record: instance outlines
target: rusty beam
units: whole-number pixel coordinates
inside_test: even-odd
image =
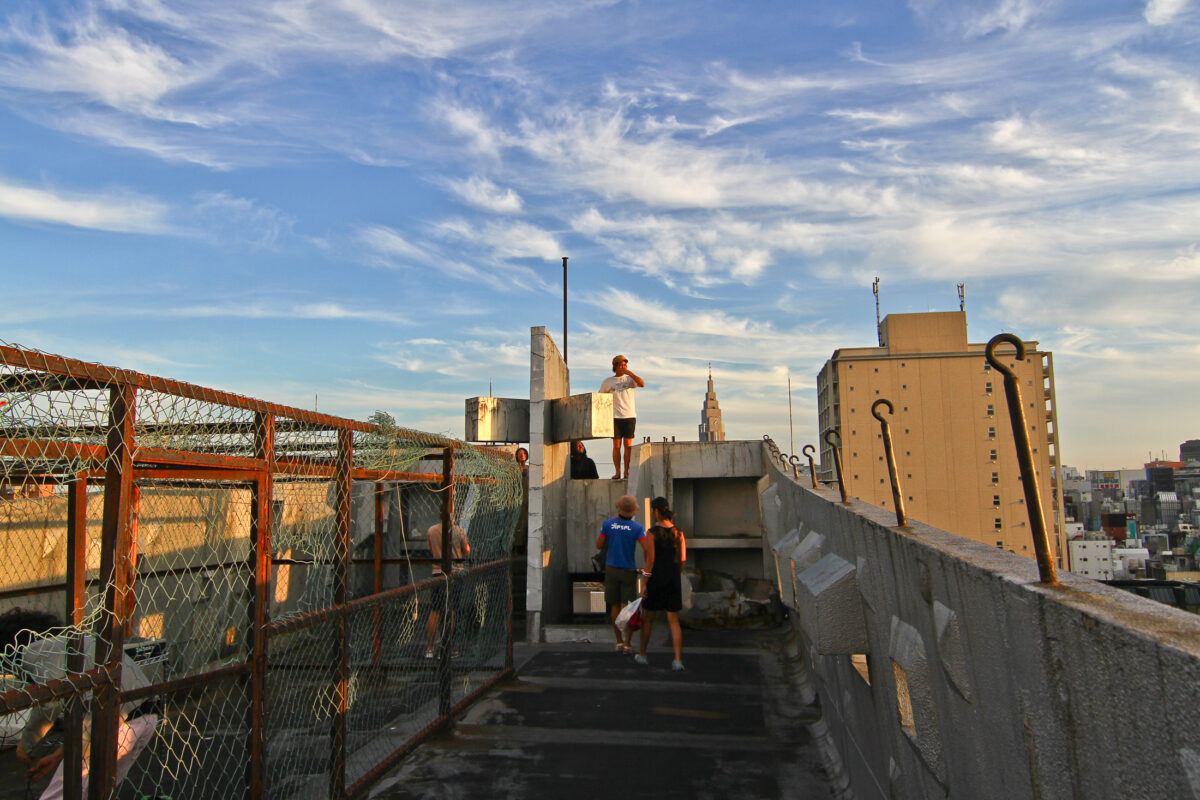
[[[0,693],[0,715],[5,715],[50,702],[66,699],[98,688],[109,684],[109,675],[104,668],[98,667],[81,673],[70,674],[62,678],[50,680],[43,683],[30,684]]]
[[[442,596],[443,600],[440,636],[440,656],[438,673],[439,677],[440,713],[445,715],[449,714],[452,688],[451,675],[451,663],[453,638],[455,624],[452,599],[454,586],[445,578],[451,576],[453,567],[452,542],[454,510],[454,451],[446,447],[443,457],[443,472],[441,518],[441,570],[443,578]]]
[[[79,631],[85,615],[87,554],[86,514],[87,502],[86,477],[82,477],[68,485],[67,553],[64,620],[74,628],[68,650],[66,669],[68,674],[82,672],[84,667],[83,636]],[[81,800],[84,751],[83,738],[84,704],[74,695],[65,702],[63,746],[63,800]]]
[[[110,391],[109,407],[110,427],[106,449],[109,457],[106,461],[100,575],[107,583],[96,646],[95,663],[108,671],[111,683],[100,686],[94,693],[92,705],[93,720],[88,793],[90,800],[106,800],[116,789],[116,757],[118,746],[118,730],[121,714],[119,695],[127,608],[124,601],[130,581],[132,538],[130,534],[130,510],[132,494],[132,454],[135,446],[133,430],[136,405],[135,389],[131,386],[114,386]]]
[[[270,621],[265,627],[266,634],[270,637],[282,635],[366,610],[401,597],[422,592],[444,584],[443,576],[436,576],[418,582],[386,590],[377,595],[350,600],[339,606],[332,606],[314,611],[297,614]],[[511,567],[514,559],[509,556],[458,572],[450,576],[451,581],[459,581],[499,569]]]
[[[168,695],[203,687],[217,680],[246,674],[253,668],[247,661],[222,667],[121,692],[120,699],[122,704],[131,703],[162,695]]]
[[[257,476],[252,492],[251,517],[251,550],[247,565],[253,578],[249,616],[251,647],[249,682],[250,703],[248,708],[249,738],[247,773],[247,799],[252,800],[263,797],[265,792],[265,765],[264,709],[267,667],[267,639],[264,630],[267,621],[271,596],[272,558],[271,536],[274,522],[272,517],[273,477],[271,470],[275,445],[275,420],[272,415],[259,413],[256,421],[255,456],[267,466],[267,470]]]
[[[346,736],[349,699],[349,647],[346,616],[338,616],[335,621],[335,634],[333,638],[333,678],[335,707],[331,722],[330,784],[329,793],[331,800],[340,800],[345,794],[347,743]],[[351,555],[351,523],[353,438],[350,430],[341,430],[338,435],[337,473],[335,479],[335,512],[336,518],[334,580],[334,606],[345,606],[348,598],[349,562]]]

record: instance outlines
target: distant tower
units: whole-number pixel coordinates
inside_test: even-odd
[[[701,414],[701,422],[699,426],[699,440],[703,442],[725,441],[725,434],[721,412],[714,389],[710,363],[706,397],[704,403]]]

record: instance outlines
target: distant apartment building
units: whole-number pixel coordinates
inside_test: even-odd
[[[1069,542],[1071,571],[1077,574],[1097,580],[1110,580],[1114,578],[1114,541],[1106,537],[1095,539],[1074,539]]]
[[[701,421],[699,425],[699,441],[706,442],[725,441],[725,432],[722,419],[722,413],[715,393],[712,375],[710,369],[708,379],[707,390],[701,413]]]
[[[1185,463],[1196,462],[1200,462],[1200,439],[1193,439],[1181,443],[1179,450],[1179,461]]]
[[[850,494],[877,506],[891,507],[892,500],[879,423],[871,416],[871,405],[880,398],[890,400],[896,412],[890,420],[899,475],[908,515],[933,526],[1032,558],[1034,551],[1001,374],[991,369],[984,357],[985,343],[968,343],[964,311],[887,315],[880,325],[880,347],[839,348],[826,363],[818,375],[818,407],[821,442],[821,477],[833,480],[832,453],[822,434],[835,427],[841,433],[845,483]],[[1037,342],[1026,342],[1026,359],[1018,364],[1010,346],[997,352],[1018,374],[1052,549],[1062,567],[1066,553],[1063,534],[1063,516],[1052,356],[1037,349]]]

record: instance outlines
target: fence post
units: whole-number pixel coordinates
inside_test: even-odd
[[[116,790],[116,766],[120,719],[120,684],[125,625],[130,608],[125,603],[130,576],[132,542],[129,519],[132,493],[132,457],[134,446],[135,387],[117,384],[109,390],[109,422],[106,451],[104,500],[100,576],[104,586],[103,611],[95,648],[95,664],[105,669],[108,680],[96,688],[94,695],[88,795],[90,800],[107,800]]]
[[[273,490],[275,423],[274,415],[260,412],[255,417],[255,457],[265,462],[264,470],[256,479],[252,490],[249,568],[252,578],[250,617],[251,655],[249,723],[250,731],[247,789],[250,800],[259,800],[265,793],[265,745],[263,728],[267,663],[267,639],[263,629],[269,617],[270,591],[272,572]]]
[[[67,550],[65,607],[65,619],[68,625],[78,626],[83,622],[86,603],[86,561],[87,545],[86,524],[87,490],[86,473],[81,473],[68,485]],[[84,708],[81,697],[77,695],[67,699],[65,706],[65,726],[63,746],[63,800],[82,800],[81,778],[83,769],[83,748],[82,743]],[[83,638],[77,627],[70,637],[66,667],[67,674],[81,673],[84,669]]]
[[[1001,342],[1015,345],[1017,361],[1025,360],[1025,346],[1020,338],[1010,333],[1000,333],[990,339],[985,350],[985,357],[992,367],[1002,373],[1011,426],[1014,435],[1017,457],[1020,465],[1022,482],[1041,582],[1048,584],[1057,584],[1056,568],[1049,546],[1041,494],[1039,488],[1019,384],[1015,372],[996,356],[995,349]]]
[[[439,686],[440,692],[439,715],[444,717],[449,715],[451,708],[451,661],[453,641],[454,620],[452,598],[453,570],[452,541],[454,506],[453,471],[454,467],[454,452],[450,446],[443,449],[443,468],[441,522],[441,548],[444,591],[443,613],[441,631],[439,673]]]
[[[384,530],[386,491],[381,481],[376,481],[374,485],[374,532],[373,593],[378,595],[382,590],[382,565],[384,546]],[[372,627],[372,664],[378,666],[381,655],[381,642],[380,625],[381,609],[377,607],[373,610]]]
[[[334,607],[339,608],[345,604],[348,596],[349,562],[350,558],[353,442],[353,431],[338,430],[335,477],[336,515],[334,581]],[[347,627],[348,615],[339,615],[334,623],[335,702],[336,706],[332,721],[330,793],[331,800],[340,800],[345,796],[346,732],[346,717],[348,709],[349,664]]]

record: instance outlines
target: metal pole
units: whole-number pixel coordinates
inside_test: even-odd
[[[794,440],[793,409],[792,404],[792,390],[790,377],[790,373],[788,376],[788,396],[789,418],[789,453],[795,453]]]
[[[452,447],[446,447],[443,452],[443,480],[442,484],[443,500],[441,512],[443,595],[439,672],[439,685],[440,693],[439,714],[446,717],[451,711],[451,661],[454,623],[451,586],[453,577],[452,530],[454,509],[453,482],[454,454]]]
[[[348,594],[351,524],[353,447],[353,431],[343,429],[338,431],[338,444],[335,481],[336,509],[336,555],[334,567],[334,606],[341,606],[346,603]],[[330,800],[341,800],[345,794],[346,739],[349,692],[349,659],[347,630],[348,620],[346,616],[340,616],[335,623],[334,652],[334,674],[335,709],[331,724],[330,784]]]
[[[386,495],[382,482],[374,483],[375,490],[373,567],[373,594],[379,594],[382,590],[383,545]],[[372,626],[373,639],[372,660],[374,665],[378,665],[381,656],[380,609],[376,608],[373,613]]]
[[[807,456],[810,470],[810,477],[813,489],[818,488],[814,456],[815,448],[813,444],[807,444],[802,448],[802,452]]]
[[[78,626],[83,622],[86,600],[86,585],[85,580],[87,543],[86,530],[87,485],[85,474],[80,474],[68,487],[68,537],[65,603],[66,619],[68,624],[77,628],[72,634],[66,665],[67,674],[81,673],[84,667],[82,634],[78,632]],[[65,702],[65,728],[63,740],[63,800],[82,800],[81,779],[83,771],[83,704],[79,696],[73,696]]]
[[[871,408],[872,415],[880,422],[885,456],[888,468],[890,481],[898,527],[906,527],[906,517],[902,493],[900,488],[898,475],[889,423],[879,414],[879,408],[886,406],[889,415],[894,414],[894,408],[891,402],[882,398],[875,401]]]
[[[843,504],[848,504],[848,497],[845,485],[842,466],[842,462],[840,450],[840,435],[835,427],[827,431],[824,435],[825,442],[831,446],[836,476]],[[830,437],[832,436],[837,438],[837,444]]]
[[[567,292],[567,275],[568,257],[562,257],[563,273],[563,356],[564,366],[568,363],[568,359],[567,355],[568,349],[567,345],[568,341]]]
[[[91,800],[105,800],[116,791],[116,769],[120,716],[119,700],[126,615],[129,609],[125,602],[130,576],[132,541],[130,533],[130,511],[132,492],[132,455],[134,447],[134,419],[136,404],[136,389],[127,385],[112,386],[109,395],[109,428],[106,451],[104,502],[100,577],[106,582],[103,614],[96,644],[95,664],[105,670],[108,680],[94,691],[92,712],[93,716],[88,795]]]
[[[250,612],[251,653],[249,721],[250,731],[247,796],[251,800],[257,800],[265,795],[265,740],[263,732],[267,664],[267,639],[264,629],[269,617],[270,589],[272,573],[272,548],[271,544],[275,426],[274,415],[260,412],[255,415],[255,456],[266,464],[264,471],[255,481],[252,491],[251,545],[250,564],[253,581]]]
[[[1020,338],[1010,333],[1002,333],[991,338],[986,346],[985,357],[992,367],[1003,374],[1006,397],[1025,497],[1041,582],[1048,584],[1057,584],[1056,569],[1049,545],[1042,502],[1022,400],[1018,378],[1012,369],[997,358],[995,350],[1000,343],[1008,343],[1016,346],[1016,360],[1023,361],[1025,357],[1025,346]]]

